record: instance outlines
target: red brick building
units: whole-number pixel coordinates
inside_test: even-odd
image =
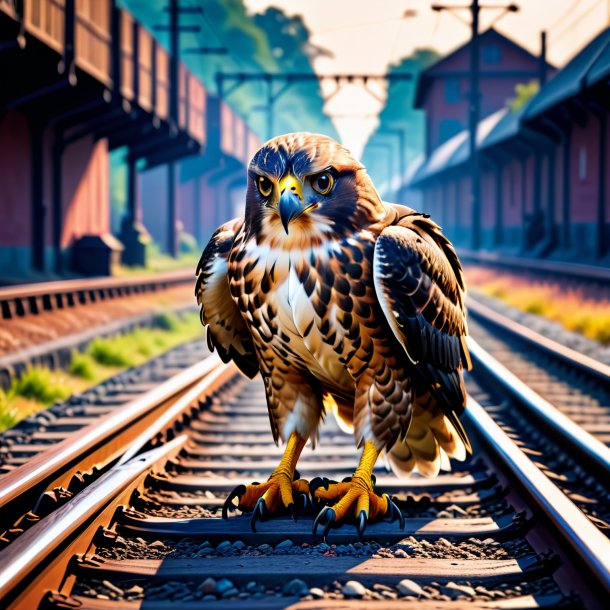
[[[516,112],[502,106],[480,122],[478,138],[481,168],[481,249],[535,257],[547,257],[559,260],[607,263],[610,251],[610,197],[608,186],[610,163],[608,115],[610,111],[610,27],[594,39],[563,68],[554,75],[526,105]],[[472,216],[470,205],[469,151],[466,131],[462,131],[434,149],[413,177],[408,187],[422,192],[424,210],[436,217],[457,245],[467,248],[472,241]]]
[[[466,43],[421,73],[416,90],[415,107],[426,112],[426,156],[443,143],[467,127],[468,113],[470,43]],[[485,117],[503,106],[508,98],[514,97],[515,85],[539,78],[542,70],[549,68],[543,61],[492,28],[480,35],[480,116]]]

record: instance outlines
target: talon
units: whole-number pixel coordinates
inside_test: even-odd
[[[357,528],[359,539],[362,540],[367,524],[368,520],[367,516],[366,511],[363,510],[359,512]]]
[[[286,507],[288,511],[289,514],[294,522],[296,522],[295,508],[295,504],[291,504]]]
[[[266,507],[265,501],[263,497],[259,498],[254,507],[253,513],[251,519],[251,528],[254,533],[256,533],[255,523],[259,520],[264,520],[265,513]]]
[[[333,523],[336,519],[336,515],[334,510],[329,507],[325,507],[319,512],[314,521],[313,528],[313,534],[317,536],[317,527],[325,521],[324,528],[322,534],[324,542]]]
[[[392,512],[391,517],[391,521],[394,521],[394,514],[396,514],[401,530],[405,528],[405,519],[403,514],[399,507],[395,503],[389,496],[387,497],[388,503],[388,507]]]
[[[326,544],[327,536],[333,523],[336,519],[336,515],[334,510],[330,507],[328,510],[328,516],[329,514],[328,520],[324,528],[323,535],[323,539]]]
[[[228,516],[228,512],[229,508],[237,508],[232,504],[232,500],[236,498],[241,498],[242,495],[246,493],[246,486],[242,484],[237,486],[233,490],[229,495],[223,505],[222,512],[222,518],[227,520]]]

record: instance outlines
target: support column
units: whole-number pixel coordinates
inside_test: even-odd
[[[54,262],[53,267],[55,272],[59,274],[63,273],[63,262],[61,248],[61,233],[63,221],[63,154],[64,150],[63,135],[61,130],[55,129],[55,141],[53,147],[52,162],[52,174],[53,192],[52,203],[53,211],[52,234],[52,239],[54,255]]]
[[[168,240],[168,253],[173,257],[177,257],[178,253],[178,238],[176,228],[177,210],[176,203],[176,183],[175,176],[176,172],[175,163],[171,162],[167,165],[168,212],[167,220]]]
[[[503,191],[502,170],[502,166],[499,162],[494,165],[494,184],[495,196],[494,200],[495,206],[493,240],[494,247],[501,245],[503,236]]]
[[[597,210],[596,218],[597,224],[596,247],[596,256],[601,259],[606,253],[607,248],[606,239],[606,193],[607,189],[606,182],[607,135],[608,122],[606,113],[600,113],[599,118],[599,143],[598,166],[598,187]]]
[[[562,171],[563,175],[562,202],[562,226],[561,235],[562,247],[567,251],[571,246],[570,221],[571,216],[570,203],[571,205],[570,188],[571,183],[570,179],[571,133],[568,128],[564,133],[562,139]]]
[[[138,201],[138,181],[137,160],[129,155],[127,161],[128,174],[127,179],[127,210],[122,222],[120,239],[124,247],[121,260],[124,265],[131,266],[146,266],[146,246],[150,240],[149,234],[141,223],[141,214]]]
[[[38,271],[45,271],[45,239],[46,217],[46,208],[44,202],[44,182],[43,143],[44,129],[41,125],[33,124],[30,128],[32,157],[32,183],[31,198],[32,256],[32,267]]]

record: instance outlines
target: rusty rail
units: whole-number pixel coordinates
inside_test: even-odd
[[[5,319],[64,308],[112,298],[157,291],[169,288],[169,287],[194,281],[194,271],[174,271],[154,275],[119,278],[104,278],[80,279],[30,284],[16,286],[0,287],[0,303],[1,317]]]

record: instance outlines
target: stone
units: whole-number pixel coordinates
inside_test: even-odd
[[[232,581],[223,578],[216,582],[215,592],[220,595],[224,594],[228,590],[229,590],[235,587]]]
[[[196,554],[199,556],[203,556],[210,555],[214,553],[214,549],[210,547],[205,547],[198,550]]]
[[[325,593],[322,589],[315,587],[310,589],[309,590],[309,595],[311,595],[313,599],[320,599],[324,598]]]
[[[232,544],[232,548],[235,550],[243,550],[246,546],[246,545],[243,541],[239,540],[237,540]]]
[[[198,590],[202,591],[205,594],[210,594],[215,592],[217,584],[215,579],[208,577],[198,586]]]
[[[444,589],[452,589],[456,591],[461,594],[464,594],[470,597],[476,597],[476,592],[474,588],[470,586],[466,585],[462,585],[452,582],[450,582],[445,585]]]
[[[293,579],[284,585],[282,590],[282,594],[288,596],[294,595],[299,597],[305,595],[309,593],[309,587],[303,580],[299,579]]]
[[[429,594],[423,590],[421,586],[412,580],[408,579],[402,579],[398,584],[396,588],[398,592],[401,596],[415,596],[427,598],[429,597]]]
[[[345,597],[352,598],[360,598],[364,596],[366,592],[365,588],[360,582],[352,580],[347,582],[342,588],[342,592]]]
[[[117,595],[121,595],[120,596],[124,595],[124,591],[120,588],[109,581],[105,580],[101,582],[105,587]]]
[[[239,595],[239,591],[236,587],[231,587],[222,593],[221,597],[224,599]]]
[[[148,545],[149,548],[165,548],[166,546],[162,541],[158,540],[157,540],[155,541],[154,541],[149,544]]]
[[[276,550],[281,549],[285,549],[289,548],[293,546],[293,544],[292,540],[288,539],[285,540],[276,545]]]
[[[232,547],[231,542],[224,540],[226,541],[221,542],[216,548],[217,553],[218,552],[223,552],[228,550]]]
[[[133,586],[126,590],[125,593],[131,595],[136,595],[143,594],[144,592],[144,588],[138,585],[133,585]]]

